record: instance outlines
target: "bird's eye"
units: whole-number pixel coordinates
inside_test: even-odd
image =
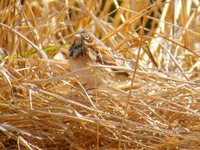
[[[89,40],[90,39],[89,35],[86,35],[84,36],[85,40]]]

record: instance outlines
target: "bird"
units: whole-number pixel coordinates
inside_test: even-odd
[[[83,30],[78,32],[75,35],[75,39],[73,43],[69,49],[69,65],[71,69],[71,71],[76,72],[76,79],[82,83],[83,84],[87,84],[91,87],[107,84],[112,80],[116,80],[117,75],[118,76],[123,76],[124,79],[128,78],[128,73],[123,71],[117,70],[117,67],[125,67],[125,63],[121,60],[123,60],[123,56],[118,54],[118,55],[114,54],[111,48],[106,46],[103,42],[96,37],[93,33],[85,30]],[[103,68],[99,67],[95,68],[90,66],[94,65],[93,66],[99,65],[110,66],[115,66],[114,70],[113,68],[110,69],[105,67]],[[130,65],[126,65],[126,67],[128,66]],[[116,59],[119,58],[120,56],[120,59]]]

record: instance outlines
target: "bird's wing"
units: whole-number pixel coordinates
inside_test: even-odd
[[[118,66],[120,66],[120,65],[116,60],[114,57],[114,55],[108,47],[97,46],[93,47],[90,47],[95,51],[97,59],[96,60],[98,63],[103,64]]]

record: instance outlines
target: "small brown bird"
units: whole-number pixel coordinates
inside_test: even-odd
[[[69,50],[69,63],[72,71],[76,71],[77,79],[83,84],[87,84],[92,87],[105,83],[107,83],[107,81],[113,79],[111,80],[116,79],[116,74],[124,74],[127,79],[128,75],[127,73],[117,72],[116,73],[117,69],[112,69],[97,67],[98,68],[92,67],[89,66],[93,65],[97,65],[101,64],[102,65],[117,66],[124,67],[124,63],[120,60],[116,59],[116,57],[119,57],[114,55],[110,48],[105,46],[102,42],[91,33],[92,32],[83,31],[79,32],[74,36],[76,37],[70,49]],[[119,58],[123,58],[123,56],[120,56],[121,57]]]

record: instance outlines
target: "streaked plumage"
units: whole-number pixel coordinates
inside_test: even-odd
[[[77,79],[81,79],[79,80],[84,84],[88,84],[92,86],[98,85],[102,83],[105,83],[105,81],[110,79],[114,79],[116,76],[112,74],[110,69],[110,74],[108,70],[109,69],[103,69],[87,68],[87,70],[85,67],[89,67],[91,65],[99,65],[97,64],[106,65],[118,66],[122,67],[122,64],[119,59],[118,61],[115,57],[115,56],[111,50],[111,48],[107,47],[98,39],[90,32],[84,31],[82,31],[78,33],[74,36],[76,37],[70,49],[69,50],[69,60],[70,66],[72,71],[74,71],[80,70],[77,75]],[[82,69],[85,68],[84,71],[79,69]],[[125,76],[127,79],[127,72]]]

